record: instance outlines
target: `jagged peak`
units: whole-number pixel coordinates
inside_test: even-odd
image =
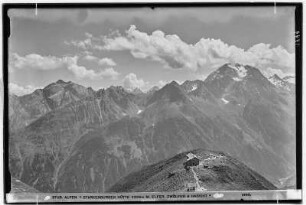
[[[272,78],[279,80],[283,80],[276,74],[275,74],[270,77],[269,78],[269,79]]]
[[[66,84],[66,82],[60,79],[57,81],[55,82],[58,84]],[[67,82],[69,83],[70,82],[71,84],[71,81]]]
[[[154,93],[152,97],[149,101],[148,104],[150,104],[156,101],[163,100],[168,100],[171,102],[180,101],[184,101],[188,98],[185,95],[185,93],[181,88],[179,84],[175,81],[170,82],[172,83],[167,84],[162,88]]]
[[[174,80],[168,84],[167,85],[175,86],[179,86],[179,84]]]
[[[105,90],[109,90],[116,91],[114,90],[118,91],[122,91],[126,92],[126,91],[123,87],[118,85],[117,86],[113,86],[113,85],[109,87]]]

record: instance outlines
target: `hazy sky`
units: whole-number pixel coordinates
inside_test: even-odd
[[[122,85],[128,88],[140,87],[143,91],[155,85],[160,86],[170,81],[175,80],[181,82],[186,80],[203,79],[219,66],[227,62],[249,64],[257,67],[268,76],[275,72],[282,76],[294,73],[294,7],[279,7],[275,10],[271,7],[240,7],[198,8],[188,7],[184,8],[141,8],[75,9],[38,9],[36,14],[34,9],[16,9],[8,11],[11,19],[11,36],[9,40],[10,70],[9,78],[11,91],[20,95],[45,86],[60,79],[74,82],[97,89],[114,85]]]

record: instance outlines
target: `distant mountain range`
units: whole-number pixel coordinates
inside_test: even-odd
[[[10,155],[9,159],[11,175],[41,192],[105,192],[121,178],[146,166],[190,150],[201,149],[219,151],[229,154],[254,170],[276,185],[285,186],[286,180],[282,180],[295,173],[295,85],[284,78],[267,78],[255,67],[236,64],[226,64],[210,74],[205,80],[186,81],[180,85],[174,81],[159,89],[155,87],[145,93],[139,90],[129,91],[120,86],[114,86],[96,91],[71,82],[58,81],[24,96],[10,95],[9,101],[10,133],[9,147]]]

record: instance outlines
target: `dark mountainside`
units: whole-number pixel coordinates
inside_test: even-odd
[[[195,191],[203,191],[240,190],[273,190],[277,189],[274,185],[239,161],[222,153],[215,152],[200,149],[189,152],[185,152],[177,155],[169,159],[164,160],[153,165],[147,166],[138,171],[132,173],[120,180],[106,192],[162,192],[187,191],[188,185],[195,187]],[[183,165],[186,161],[186,156],[188,153],[192,153],[200,160],[199,165],[193,166],[186,170]]]
[[[11,189],[10,193],[38,193],[40,192],[35,189],[26,184],[15,178],[12,178],[11,181]]]
[[[91,88],[86,88],[71,82],[72,81],[66,82],[59,80],[57,82],[49,85],[42,89],[39,89],[30,94],[19,97],[12,95],[9,100],[10,130],[15,130],[23,127],[28,125],[35,120],[47,113],[60,107],[79,100],[89,96],[93,96],[94,92]]]
[[[181,85],[172,82],[159,89],[155,88],[146,93],[138,92],[129,92],[118,85],[96,91],[70,82],[57,81],[40,90],[25,96],[10,96],[10,168],[12,176],[42,192],[105,192],[122,177],[147,165],[155,163],[189,150],[200,148],[228,153],[275,184],[285,186],[286,180],[279,182],[295,173],[295,117],[295,105],[294,84],[290,84],[289,89],[271,83],[270,79],[265,78],[258,69],[248,66],[225,64],[207,77],[205,81],[187,81]],[[25,104],[24,99],[30,99]],[[43,95],[38,93],[48,93]]]

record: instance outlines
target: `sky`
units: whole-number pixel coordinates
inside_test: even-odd
[[[170,81],[175,80],[180,83],[186,80],[204,79],[214,70],[226,63],[239,63],[257,67],[267,76],[277,74],[282,77],[295,74],[294,33],[294,7],[229,7],[210,7],[152,8],[144,7],[142,8],[103,8],[81,9],[21,9],[12,9],[8,12],[11,22],[11,35],[9,39],[9,72],[10,92],[19,95],[24,95],[58,80],[71,81],[96,90],[114,85],[120,85],[128,89],[140,88],[145,91],[154,86],[162,86]]]

